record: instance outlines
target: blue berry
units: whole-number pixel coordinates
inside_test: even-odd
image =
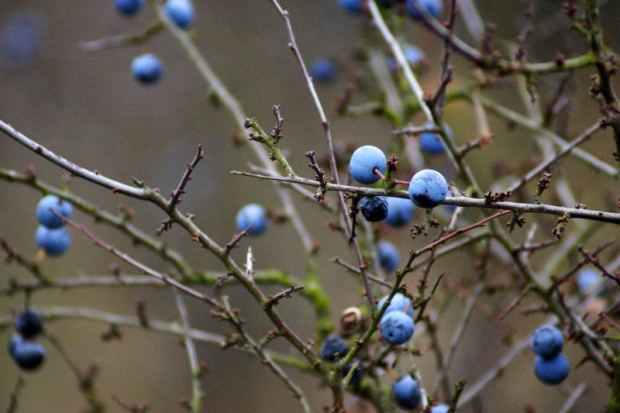
[[[400,311],[392,311],[383,315],[380,326],[381,334],[384,340],[391,345],[399,345],[405,343],[413,336],[414,330],[414,323],[412,317]]]
[[[392,385],[392,391],[395,402],[400,407],[406,409],[414,409],[420,404],[422,397],[417,381],[410,376],[407,375],[402,377]]]
[[[17,11],[7,15],[0,24],[0,63],[12,70],[19,70],[28,66],[39,53],[41,49],[42,42],[45,32],[45,20],[38,12],[32,11]]]
[[[430,413],[448,413],[449,409],[449,406],[444,404],[440,404],[431,407]]]
[[[413,45],[408,44],[403,46],[403,51],[405,55],[407,61],[410,65],[414,65],[420,62],[424,58],[424,54],[421,49]]]
[[[137,13],[142,7],[144,3],[144,0],[116,0],[115,2],[117,10],[124,15],[131,16]]]
[[[42,319],[39,313],[35,310],[27,309],[18,314],[15,320],[15,326],[18,333],[24,337],[29,338],[34,336],[38,334],[42,331],[43,327]]]
[[[132,73],[135,79],[144,84],[152,84],[158,81],[164,73],[164,67],[162,61],[155,55],[151,53],[140,55],[134,58],[131,65]]]
[[[399,292],[394,295],[389,305],[384,312],[384,316],[390,312],[395,311],[403,313],[407,310],[407,315],[411,316],[413,312],[413,308],[411,305],[411,300],[401,293]],[[385,296],[377,303],[377,308],[381,309],[389,296]]]
[[[386,218],[388,213],[388,205],[386,197],[380,196],[373,197],[364,197],[360,202],[360,209],[363,215],[367,221],[371,222],[375,222],[380,221]]]
[[[39,226],[36,231],[35,236],[36,243],[39,248],[43,248],[46,252],[48,254],[52,256],[57,256],[62,254],[67,251],[71,244],[71,239],[69,234],[65,227],[62,227],[54,229],[50,229],[44,226]]]
[[[434,18],[438,18],[442,10],[443,5],[441,0],[406,0],[406,11],[412,18],[416,20],[422,21],[424,20],[423,16],[419,10],[418,11],[418,7],[424,7]]]
[[[593,288],[594,288],[601,277],[600,273],[597,270],[589,268],[591,269],[585,269],[580,271],[577,275],[577,283],[579,290],[583,293],[587,293],[591,292]]]
[[[361,13],[363,10],[363,0],[339,0],[339,3],[342,8],[349,11],[356,13]]]
[[[236,223],[238,231],[247,231],[250,236],[259,235],[265,232],[269,226],[269,220],[266,215],[266,211],[261,205],[253,203],[246,205],[240,209],[236,216]]]
[[[413,45],[407,44],[403,46],[403,50],[406,60],[410,65],[414,66],[421,62],[424,58],[424,54],[422,50]],[[397,70],[397,65],[396,61],[392,56],[386,60],[389,70]]]
[[[395,245],[390,242],[386,241],[379,241],[377,245],[379,261],[382,268],[389,272],[393,272],[397,267],[400,260],[400,254],[398,250]]]
[[[327,337],[323,343],[320,355],[322,359],[327,361],[334,362],[341,358],[345,356],[348,351],[348,346],[344,339],[339,336],[333,335],[328,337]]]
[[[569,361],[563,354],[559,353],[555,357],[547,359],[539,356],[534,360],[534,371],[539,380],[545,384],[556,385],[565,380],[569,373],[570,367]]]
[[[310,72],[312,77],[318,81],[322,83],[327,83],[333,80],[337,73],[337,69],[332,59],[323,57],[315,59],[310,68]]]
[[[536,330],[532,335],[530,343],[533,351],[539,356],[547,359],[555,357],[556,355],[560,353],[564,344],[564,339],[562,333],[555,326],[549,325],[543,325]]]
[[[412,177],[408,192],[410,198],[415,205],[422,208],[430,209],[440,204],[446,197],[448,193],[448,185],[444,177],[437,171],[426,169],[418,172]]]
[[[33,370],[39,367],[43,363],[45,356],[45,349],[39,344],[25,339],[19,335],[14,335],[9,345],[9,353],[17,365],[24,370]]]
[[[54,195],[47,195],[40,200],[37,206],[36,212],[37,218],[40,224],[48,228],[59,228],[64,224],[62,219],[53,212],[55,212],[66,218],[71,218],[72,214],[72,206],[68,201],[62,200],[58,197]]]
[[[363,184],[371,184],[376,182],[382,178],[373,171],[377,168],[382,174],[385,174],[387,160],[385,155],[378,147],[367,145],[359,148],[352,154],[349,166],[349,171],[352,177],[357,181]]]
[[[405,225],[412,220],[414,213],[414,206],[412,202],[408,199],[392,197],[387,197],[388,205],[388,213],[385,222],[393,227],[401,227]]]
[[[438,154],[445,153],[446,149],[443,144],[438,134],[429,132],[420,134],[419,141],[420,149],[424,152],[431,154]],[[447,124],[445,127],[447,135],[452,137],[452,130]],[[423,126],[429,127],[433,127],[435,125],[429,122]]]
[[[190,26],[194,18],[194,8],[193,4],[191,0],[168,0],[164,6],[164,10],[170,19],[178,26],[182,28],[186,28]]]

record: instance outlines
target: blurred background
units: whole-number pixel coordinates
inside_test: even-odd
[[[166,193],[175,187],[200,143],[206,154],[196,171],[181,205],[214,240],[224,245],[235,233],[234,215],[245,203],[258,202],[277,213],[282,207],[271,183],[230,175],[231,170],[248,170],[248,163],[259,164],[248,143],[238,146],[238,130],[227,110],[210,105],[208,88],[172,37],[164,31],[146,44],[89,53],[80,50],[80,42],[142,31],[156,16],[148,6],[132,19],[116,12],[113,1],[73,0],[63,1],[7,0],[0,3],[0,119],[69,160],[128,184],[133,176]],[[199,48],[250,117],[256,117],[266,130],[273,126],[272,105],[280,103],[285,120],[283,145],[293,166],[302,176],[313,177],[303,154],[311,149],[322,155],[325,147],[322,127],[297,64],[287,46],[288,40],[282,19],[269,1],[195,1],[196,19],[192,30]],[[111,412],[122,410],[112,397],[131,403],[149,403],[153,412],[181,411],[179,400],[191,393],[186,354],[177,337],[135,329],[122,329],[122,340],[101,342],[106,324],[73,318],[45,325],[83,371],[95,363],[100,369],[94,387]],[[335,115],[334,102],[354,79],[362,85],[372,83],[359,56],[368,42],[384,47],[364,17],[343,11],[336,0],[282,1],[282,6],[290,12],[299,47],[308,64],[320,56],[334,59],[338,70],[334,80],[316,84],[337,141],[390,147],[393,127],[385,118],[375,116],[343,117]],[[198,357],[206,363],[204,412],[299,412],[298,404],[280,382],[257,359],[237,351],[198,343]],[[466,376],[473,383],[507,351],[505,337],[526,338],[546,317],[514,314],[498,324],[494,316],[509,305],[509,298],[496,296],[483,299],[463,338],[450,374],[453,380]],[[6,352],[0,352],[0,408],[8,406],[10,393],[21,375],[27,383],[20,393],[18,412],[83,412],[86,406],[73,373],[55,349],[42,338],[47,354],[45,365],[35,373],[20,373]],[[536,381],[532,372],[533,354],[525,350],[467,411],[557,411],[565,400],[567,388],[550,388]],[[169,320],[177,315],[173,297],[168,289],[140,288],[88,288],[65,291],[41,291],[32,296],[33,307],[67,306],[134,315],[138,299],[146,302],[149,318]],[[329,260],[335,256],[354,262],[343,238],[325,227],[331,215],[295,196],[313,238],[320,242],[319,275],[331,300],[334,323],[344,308],[364,302],[357,279]],[[498,164],[517,174],[538,158],[529,133],[491,117],[491,125],[496,137],[492,150],[473,152],[470,163],[483,188],[492,186]],[[1,181],[0,235],[27,257],[34,257],[35,208],[41,194],[31,188]],[[438,321],[440,342],[447,347],[476,275],[465,252],[440,261],[432,270],[431,283],[444,273],[446,294],[432,305],[443,310]],[[558,1],[538,1],[530,54],[531,60],[550,61],[558,51],[569,55],[585,51],[584,39],[563,29],[567,25]],[[247,245],[252,245],[257,268],[281,268],[301,278],[305,275],[305,257],[294,230],[287,224],[273,226],[267,236],[244,241],[234,257],[243,262]],[[110,274],[110,265],[119,260],[95,246],[74,230],[71,250],[61,258],[44,260],[43,271],[57,278]],[[136,210],[135,224],[152,235],[164,217],[155,207],[116,195],[78,179],[68,179],[70,190],[105,209],[116,212],[121,202]],[[3,135],[0,139],[0,167],[24,172],[31,164],[41,179],[58,187],[68,180],[65,173]],[[426,62],[420,78],[425,91],[433,91],[438,82],[442,43],[418,24],[407,21],[401,39],[423,50]],[[527,1],[475,1],[484,20],[497,24],[497,37],[512,40],[520,33]],[[607,209],[604,179],[575,160],[565,160],[562,168],[578,178],[571,181],[579,199],[591,208]],[[587,93],[589,70],[575,75],[573,109],[564,128],[569,138],[597,120],[599,110]],[[569,387],[586,380],[589,388],[572,411],[591,412],[602,408],[608,395],[607,379],[588,363],[571,371]],[[102,238],[158,270],[171,271],[167,263],[79,211],[74,218]],[[195,245],[187,234],[175,227],[161,237],[178,250],[199,270],[223,271],[218,262]],[[165,74],[157,84],[145,87],[132,78],[129,65],[136,54],[154,52],[165,62]],[[248,332],[259,339],[271,326],[247,293],[235,287],[224,290],[247,319]],[[304,339],[314,337],[312,312],[303,299],[296,297],[279,305],[287,321]],[[446,117],[460,145],[477,137],[469,104],[456,102],[447,106]],[[316,378],[286,369],[307,394],[315,411],[330,403],[331,395]],[[229,332],[231,328],[212,319],[206,305],[187,299],[193,326],[219,333]],[[495,99],[524,114],[524,101],[515,95],[512,80],[489,93]],[[583,147],[613,165],[611,135],[605,131]],[[384,237],[397,244],[402,254],[426,244],[425,238],[413,240],[405,230],[386,230]],[[415,342],[424,355],[417,360],[423,377],[433,384],[436,365],[426,338]],[[614,21],[620,10],[620,2],[606,2],[602,18],[610,40],[618,37],[620,30]],[[9,279],[30,280],[30,275],[16,264],[0,266],[0,286],[5,287]],[[10,316],[24,307],[24,295],[0,296],[0,314]],[[472,65],[457,56],[455,87],[469,82]],[[585,356],[581,348],[571,343],[565,351],[574,367]],[[559,76],[543,77],[537,85],[547,96],[557,85]],[[369,86],[353,98],[358,105],[376,98]],[[613,232],[602,229],[587,246],[609,239]],[[374,411],[349,398],[349,411]],[[425,160],[433,167],[449,169],[446,159]],[[510,280],[507,268],[497,267],[497,281]],[[457,17],[457,33],[474,43]],[[292,353],[280,339],[273,348]],[[11,328],[0,332],[6,343],[13,333]],[[123,273],[136,274],[135,270],[121,263]],[[414,286],[419,274],[413,273],[406,280]],[[424,118],[415,116],[410,123],[419,125]],[[576,261],[569,255],[566,266]]]

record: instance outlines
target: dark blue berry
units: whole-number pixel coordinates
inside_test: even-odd
[[[569,373],[570,369],[570,365],[568,360],[561,352],[554,357],[549,359],[537,356],[534,363],[534,370],[536,375],[541,382],[551,385],[556,385],[565,380]]]
[[[337,74],[337,70],[335,65],[332,59],[323,57],[315,59],[310,68],[310,72],[312,77],[319,82],[323,83],[327,83],[333,80]]]
[[[132,62],[131,67],[133,77],[143,84],[152,84],[158,81],[163,74],[164,68],[163,64],[158,57],[151,53],[148,53],[135,57]]]
[[[43,322],[41,317],[39,313],[35,310],[31,309],[27,309],[18,314],[15,320],[15,326],[18,333],[27,338],[33,337],[41,332],[43,328]]]
[[[45,350],[41,345],[35,342],[27,340],[23,338],[19,339],[14,336],[9,346],[9,353],[17,365],[24,370],[34,370],[41,366],[45,358]],[[21,337],[18,334],[17,337]]]
[[[327,337],[323,343],[320,355],[322,359],[327,361],[334,362],[339,359],[345,356],[348,350],[347,344],[343,338],[339,336],[333,335],[328,337]]]
[[[393,384],[392,389],[393,396],[396,403],[399,407],[406,409],[414,409],[420,404],[422,397],[417,381],[407,374]]]
[[[550,325],[543,325],[536,330],[532,335],[531,340],[531,346],[534,353],[544,358],[552,358],[561,352],[564,343],[564,339],[561,331],[554,326]]]
[[[386,218],[388,213],[388,205],[386,197],[380,196],[374,197],[364,197],[360,202],[360,209],[363,215],[367,221],[371,222],[375,222],[380,221]]]
[[[121,13],[125,15],[130,16],[135,15],[142,7],[144,3],[144,0],[116,0],[115,2],[117,10]]]

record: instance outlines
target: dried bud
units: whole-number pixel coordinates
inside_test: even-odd
[[[343,310],[340,322],[340,328],[343,334],[346,334],[352,332],[358,328],[361,322],[362,315],[360,310],[356,307],[350,307],[344,310]]]

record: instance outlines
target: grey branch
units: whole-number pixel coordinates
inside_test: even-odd
[[[484,199],[459,196],[457,197],[448,197],[441,204],[466,207],[487,208],[491,209],[508,210],[521,213],[539,213],[560,216],[568,216],[571,218],[606,222],[616,224],[620,224],[620,213],[615,213],[596,210],[590,210],[579,208],[557,206],[545,204],[532,204],[502,201],[489,203]],[[408,195],[406,191],[402,190],[391,190],[331,184],[326,185],[326,191],[335,191],[353,193],[368,196],[390,196],[408,199]],[[319,183],[314,180],[300,177],[290,178],[275,176],[269,176],[237,171],[231,171],[232,174],[261,179],[318,187]]]
[[[40,144],[30,139],[8,124],[0,119],[0,130],[8,136],[16,141],[44,158],[70,172],[75,176],[85,179],[99,185],[110,189],[115,193],[121,193],[128,196],[141,199],[145,198],[145,190],[133,187],[108,178],[98,173],[83,168],[49,150]]]

